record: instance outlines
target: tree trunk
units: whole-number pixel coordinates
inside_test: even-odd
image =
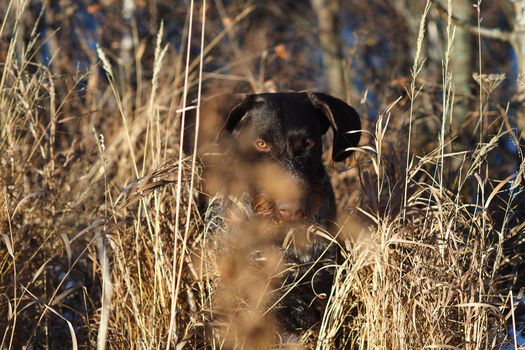
[[[319,31],[319,37],[322,53],[324,75],[329,93],[339,98],[346,99],[347,95],[345,80],[345,75],[343,49],[343,42],[340,33],[338,14],[341,12],[341,4],[340,0],[311,0],[312,6],[317,15]]]
[[[455,33],[453,49],[450,59],[450,71],[452,72],[455,91],[457,98],[460,102],[455,108],[454,116],[457,123],[457,127],[461,128],[467,118],[468,106],[468,96],[470,92],[470,85],[472,77],[472,49],[471,42],[472,36],[465,29],[458,28]],[[454,0],[452,7],[453,14],[460,18],[469,19],[471,16],[472,4],[471,0]]]
[[[520,101],[516,113],[516,123],[519,129],[521,139],[525,141],[525,32],[522,30],[525,29],[525,0],[518,0],[514,3],[515,9],[515,19],[513,35],[511,43],[515,52],[518,66],[518,77],[517,92],[515,100]]]

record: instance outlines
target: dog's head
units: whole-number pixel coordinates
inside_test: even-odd
[[[349,157],[360,138],[360,120],[356,111],[343,101],[323,93],[304,93],[271,93],[244,95],[222,95],[204,102],[201,108],[201,130],[199,143],[206,148],[206,142],[213,143],[216,151],[224,152],[230,161],[220,160],[220,174],[221,180],[231,181],[226,187],[231,188],[237,187],[251,194],[256,211],[282,222],[286,222],[306,218],[315,219],[320,216],[331,216],[327,212],[336,208],[326,208],[328,195],[332,196],[329,183],[322,162],[322,135],[331,128],[333,132],[332,159],[337,162],[342,161]],[[225,189],[225,183],[220,183],[221,188]]]

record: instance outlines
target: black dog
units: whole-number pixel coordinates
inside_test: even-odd
[[[200,112],[199,153],[205,164],[204,182],[205,192],[212,194],[220,192],[224,194],[247,197],[254,214],[283,227],[319,225],[330,231],[336,219],[336,205],[333,190],[322,160],[322,136],[331,128],[333,132],[332,159],[337,162],[345,160],[359,141],[361,124],[357,112],[345,102],[323,93],[295,92],[278,93],[221,95],[202,102]],[[290,332],[305,330],[319,320],[324,304],[316,297],[323,293],[329,294],[333,276],[328,268],[317,274],[307,265],[320,260],[321,255],[329,251],[327,257],[333,261],[335,249],[327,249],[328,244],[316,239],[303,242],[302,247],[285,252],[285,262],[302,266],[293,273],[288,273],[284,279],[304,282],[287,293],[277,305],[277,316],[283,328]],[[186,150],[192,150],[194,139],[191,131],[194,127],[195,116],[191,114],[187,119]]]

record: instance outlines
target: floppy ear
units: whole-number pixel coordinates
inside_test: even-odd
[[[332,128],[334,133],[334,137],[332,151],[332,157],[334,161],[339,162],[348,158],[353,151],[348,149],[357,146],[359,142],[361,125],[360,118],[355,109],[339,99],[323,93],[313,93],[309,92],[308,96],[312,104],[323,113],[328,123]]]
[[[233,133],[236,127],[249,110],[253,107],[254,99],[254,95],[248,94],[237,94],[232,96],[228,104],[229,108],[228,107],[224,110],[226,117],[222,124],[222,126],[216,135],[216,142],[217,142],[227,137]]]
[[[200,121],[199,126],[199,150],[206,150],[229,133],[233,132],[234,128],[249,108],[250,95],[246,94],[220,94],[201,100],[199,116]],[[195,137],[196,109],[191,109],[186,114],[186,120],[184,133],[185,137],[184,141],[184,150],[187,155],[192,153]]]

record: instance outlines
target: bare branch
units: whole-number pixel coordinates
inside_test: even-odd
[[[459,18],[453,15],[450,16],[453,24],[457,26],[462,28],[471,34],[480,35],[483,37],[488,38],[499,40],[506,42],[512,42],[515,34],[513,31],[504,31],[500,29],[496,28],[490,28],[474,26],[470,24],[467,20]],[[447,9],[437,0],[431,0],[432,3],[441,14],[448,17],[449,15]]]

